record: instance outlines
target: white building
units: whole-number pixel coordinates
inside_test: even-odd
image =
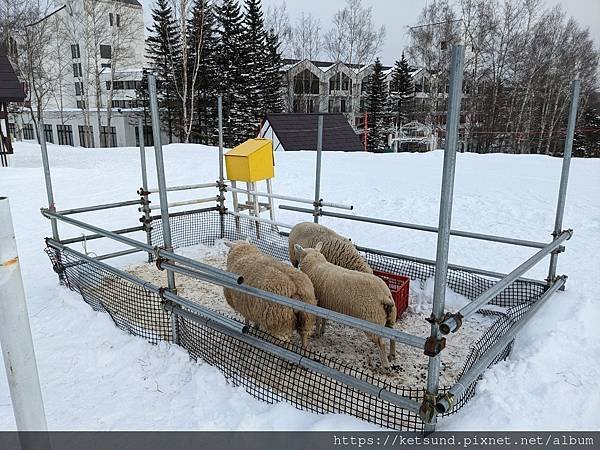
[[[48,88],[45,93],[44,116],[46,140],[57,144],[92,147],[136,146],[138,118],[146,115],[145,105],[139,99],[139,90],[145,60],[144,51],[145,47],[144,24],[142,6],[138,0],[65,0],[57,5],[53,12],[29,27],[33,37],[41,37],[45,45],[39,54]],[[34,126],[27,107],[18,112],[11,114],[10,131],[16,139],[35,139]],[[29,84],[28,94],[32,105],[36,105],[33,90]],[[145,131],[147,145],[153,140],[149,126]]]

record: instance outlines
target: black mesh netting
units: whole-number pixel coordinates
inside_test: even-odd
[[[254,397],[269,402],[286,401],[304,410],[322,413],[345,413],[388,428],[411,431],[423,431],[423,425],[417,415],[327,376],[291,363],[243,341],[179,315],[177,322],[179,342],[191,355],[219,368],[230,381],[245,388]],[[47,249],[55,269],[68,287],[79,292],[94,309],[106,311],[119,327],[133,334],[142,336],[154,343],[163,340],[171,341],[171,316],[163,309],[158,295],[119,276],[119,272],[108,267],[83,260],[68,250],[60,251]],[[221,216],[215,208],[173,214],[170,218],[173,247],[178,248],[200,244],[213,245],[215,240],[225,238],[232,240],[249,238],[264,252],[283,261],[288,259],[287,238],[279,233],[275,227],[227,214]],[[480,311],[486,315],[497,317],[493,324],[474,345],[464,363],[463,374],[517,321],[524,315],[545,290],[545,285],[541,283],[518,281],[498,295],[490,304],[507,308],[506,312]],[[423,399],[425,391],[423,386],[394,386],[374,376],[340,362],[280,341],[265,333],[253,328],[251,334],[303,355],[344,373],[419,402]],[[374,269],[405,275],[422,282],[433,276],[435,267],[429,264],[362,251],[363,255]],[[448,270],[448,284],[451,289],[472,300],[493,285],[496,281],[462,271]],[[162,222],[158,216],[152,219],[152,245],[162,245]],[[476,381],[468,389],[451,413],[461,408],[474,394]],[[504,359],[510,354],[512,342],[495,358],[494,363]]]

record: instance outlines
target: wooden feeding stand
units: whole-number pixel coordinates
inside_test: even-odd
[[[8,103],[13,102],[17,102],[22,103],[25,99],[25,94],[23,88],[16,75],[12,66],[5,53],[4,49],[0,46],[0,166],[4,167],[8,167],[8,155],[14,154],[8,130]]]
[[[270,220],[274,221],[274,209],[272,196],[267,197],[267,202],[260,202],[256,182],[266,180],[267,194],[272,195],[272,185],[271,180],[274,176],[274,160],[272,140],[264,138],[257,138],[248,140],[226,153],[225,158],[227,177],[231,182],[234,212],[237,216],[242,210],[248,210],[252,216],[258,218],[263,211],[270,211]],[[242,192],[248,196],[246,202],[240,203],[237,195]],[[237,188],[237,181],[246,182],[246,191]],[[256,221],[257,234],[259,229],[259,222]]]

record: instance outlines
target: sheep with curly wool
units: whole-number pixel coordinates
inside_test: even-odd
[[[319,241],[314,248],[303,248],[296,243],[295,251],[299,258],[299,266],[301,271],[306,274],[313,284],[315,294],[318,302],[318,306],[368,321],[383,326],[393,328],[396,317],[396,307],[390,291],[386,283],[375,275],[356,271],[337,266],[327,261],[325,257],[321,252],[323,245]],[[373,334],[365,332],[368,338],[379,346],[382,365],[385,369],[390,369],[389,361],[395,359],[395,340],[390,340],[389,360],[385,350],[383,338]],[[317,335],[323,335],[326,320],[318,317],[317,324]]]
[[[243,276],[246,285],[276,294],[301,301],[308,304],[317,305],[313,287],[307,275],[287,264],[262,253],[256,246],[244,241],[232,242],[224,242],[230,249],[227,259],[227,271]],[[254,322],[262,329],[274,336],[285,341],[289,341],[294,330],[300,335],[303,347],[307,346],[308,338],[312,332],[315,322],[314,315],[309,314],[276,304],[242,292],[224,288],[225,299],[229,305],[246,319],[246,323]]]
[[[299,245],[304,248],[314,248],[318,242],[322,242],[322,248],[321,252],[325,257],[328,262],[344,268],[372,274],[373,270],[361,256],[350,240],[338,234],[334,231],[322,225],[309,222],[304,222],[298,224],[293,227],[289,235],[288,241],[289,245],[289,257],[294,267],[298,267],[299,258],[295,250],[295,245]]]

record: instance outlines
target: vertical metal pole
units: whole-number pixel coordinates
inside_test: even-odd
[[[13,410],[18,431],[46,431],[47,427],[45,414],[29,321],[23,284],[20,270],[15,237],[11,216],[9,202],[6,197],[0,197],[0,340]]]
[[[144,216],[144,226],[146,234],[146,238],[148,245],[152,245],[150,222],[150,212],[149,208],[147,170],[144,135],[143,122],[142,118],[139,118],[138,123],[138,131],[139,141],[140,157],[142,181],[142,196],[144,203],[142,207]],[[148,263],[152,262],[153,255],[148,252]]]
[[[562,230],[568,183],[570,168],[574,135],[577,117],[577,113],[580,90],[580,81],[577,76],[572,82],[571,87],[571,101],[568,122],[567,132],[565,141],[561,176],[553,235],[555,239],[559,236]],[[558,255],[558,251],[551,254],[550,264],[548,276],[548,282],[551,284],[555,280],[557,267]]]
[[[219,147],[219,202],[220,224],[220,237],[225,238],[225,221],[224,217],[225,211],[225,197],[224,174],[224,154],[223,131],[222,99],[222,95],[218,95],[217,99],[218,121]]]
[[[173,251],[169,217],[164,164],[161,137],[160,119],[156,89],[156,78],[154,74],[148,74],[148,82],[150,106],[152,123],[157,173],[159,197],[161,213],[163,239],[164,243],[164,248],[169,251]],[[172,331],[172,337],[174,344],[179,342],[177,330],[177,317],[173,313],[171,317]],[[176,292],[175,280],[174,273],[167,268],[167,275],[168,289],[173,292]]]
[[[275,221],[275,213],[274,202],[272,197],[268,197],[269,209],[270,219],[271,221]],[[266,179],[267,192],[272,195],[272,182],[271,178]],[[271,229],[274,230],[276,229],[276,225],[271,225]]]
[[[45,139],[43,118],[40,115],[38,122],[38,129],[37,131],[40,144],[43,168],[44,170],[45,183],[48,205],[48,209],[52,212],[56,211],[53,193],[49,162],[46,139]],[[51,219],[52,239],[59,241],[59,236],[57,223],[57,219]]]
[[[322,161],[322,154],[323,132],[323,116],[321,113],[318,117],[317,144],[317,155],[316,166],[315,185],[314,208],[314,223],[318,223],[318,218],[320,198],[321,171]]]
[[[431,334],[430,340],[436,343],[441,336],[439,329],[439,322],[443,319],[445,303],[445,294],[447,283],[448,259],[455,169],[460,113],[464,59],[464,44],[454,44],[452,51],[449,86],[448,107],[448,115],[444,156],[439,218],[433,300]],[[435,398],[438,392],[440,371],[440,354],[429,357],[426,400],[424,404],[425,408],[424,415],[426,419],[425,430],[431,433],[435,428],[436,421],[435,406]],[[433,401],[433,404],[425,404],[429,401]]]

